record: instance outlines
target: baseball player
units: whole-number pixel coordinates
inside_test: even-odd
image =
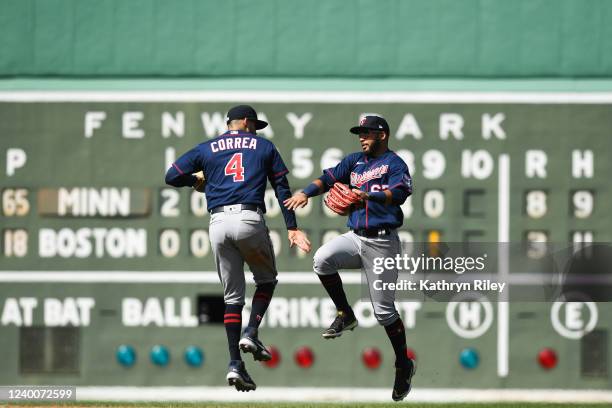
[[[402,250],[396,229],[403,225],[403,214],[400,207],[412,192],[412,182],[407,165],[397,154],[388,149],[389,127],[385,119],[378,116],[364,116],[359,125],[350,129],[351,133],[359,135],[362,151],[348,155],[336,167],[325,170],[322,176],[314,181],[301,192],[297,193],[284,202],[287,208],[293,210],[305,206],[309,198],[330,191],[325,200],[326,205],[339,214],[348,215],[348,225],[350,231],[330,241],[318,249],[314,256],[314,269],[338,310],[337,316],[329,328],[323,332],[322,338],[331,339],[341,336],[344,331],[353,330],[357,325],[357,321],[346,297],[338,270],[361,268],[367,278],[371,300],[377,320],[384,327],[394,349],[396,373],[392,396],[393,400],[400,402],[411,390],[411,380],[416,368],[414,361],[408,358],[404,325],[394,305],[395,293],[389,290],[379,291],[374,289],[372,282],[377,279],[386,282],[396,282],[399,274],[395,268],[386,270],[379,275],[373,273],[373,258],[395,257]]]
[[[258,328],[271,299],[277,282],[277,273],[272,245],[263,215],[266,211],[264,197],[268,179],[279,201],[287,228],[290,246],[296,245],[306,252],[310,252],[310,243],[304,233],[298,230],[294,211],[285,208],[282,204],[291,194],[287,176],[288,171],[278,151],[272,142],[256,135],[256,130],[265,128],[267,123],[257,118],[256,112],[251,106],[241,105],[228,110],[227,119],[228,131],[216,138],[198,145],[177,159],[166,173],[166,183],[176,187],[189,186],[205,192],[210,215],[209,234],[218,273],[224,289],[225,314],[224,319],[230,354],[229,369],[226,378],[229,385],[240,391],[256,390],[256,385],[245,369],[240,352],[252,353],[255,360],[265,362],[272,357],[258,337]],[[248,264],[253,275],[256,287],[252,302],[250,318],[241,338],[240,332],[242,325],[241,319],[245,296],[244,261]]]

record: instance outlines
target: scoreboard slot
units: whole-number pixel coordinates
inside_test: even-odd
[[[463,214],[465,217],[484,218],[486,214],[485,211],[485,207],[486,193],[484,189],[468,189],[463,192]]]
[[[484,242],[486,234],[485,231],[481,230],[467,230],[463,232],[463,236],[462,241],[463,242],[467,244],[472,243]]]

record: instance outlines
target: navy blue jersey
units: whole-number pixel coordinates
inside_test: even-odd
[[[320,179],[324,185],[325,191],[329,190],[335,182],[343,183],[366,192],[376,192],[389,189],[392,193],[392,203],[388,205],[368,200],[365,201],[365,206],[351,212],[349,216],[347,226],[352,229],[373,228],[399,228],[403,223],[403,213],[400,207],[412,192],[412,181],[407,165],[395,152],[388,150],[382,155],[375,158],[370,157],[361,152],[353,153],[345,157],[336,167],[325,170]]]
[[[196,178],[191,174],[202,170],[206,178],[205,194],[206,194],[208,210],[221,206],[237,204],[253,204],[259,206],[265,213],[264,197],[268,179],[274,189],[288,228],[293,228],[297,226],[294,212],[286,209],[282,202],[291,196],[287,177],[288,170],[274,144],[265,138],[247,132],[231,130],[216,138],[198,145],[177,159],[166,173],[166,183],[175,186],[192,186]]]

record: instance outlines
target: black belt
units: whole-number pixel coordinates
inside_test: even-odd
[[[392,231],[391,229],[387,228],[383,228],[379,229],[375,228],[372,228],[368,229],[354,229],[353,232],[358,235],[363,237],[374,238],[382,236],[389,235]]]
[[[239,204],[240,206],[240,210],[243,210],[256,211],[260,208],[256,205],[250,204]],[[216,214],[214,213],[224,212],[225,208],[230,206],[220,206],[214,208],[210,210],[210,214]],[[233,205],[231,206],[235,206],[237,205]]]

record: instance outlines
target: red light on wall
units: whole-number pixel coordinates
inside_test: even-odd
[[[264,365],[270,368],[274,368],[277,367],[281,360],[281,358],[280,353],[276,347],[272,346],[268,346],[267,348],[270,353],[272,357],[271,359],[267,361],[263,361]]]
[[[300,367],[304,368],[308,368],[312,366],[314,362],[314,355],[312,351],[309,347],[305,346],[298,349],[295,353],[294,357],[295,361]]]
[[[416,361],[416,354],[414,350],[415,349],[409,348],[406,349],[406,354],[408,358]]]
[[[550,348],[543,348],[538,354],[538,361],[540,365],[544,368],[548,370],[553,368],[557,365],[558,359],[556,352]]]
[[[362,360],[365,366],[369,369],[373,370],[379,368],[382,362],[382,356],[380,352],[377,348],[373,347],[368,347],[363,350],[362,355]]]

